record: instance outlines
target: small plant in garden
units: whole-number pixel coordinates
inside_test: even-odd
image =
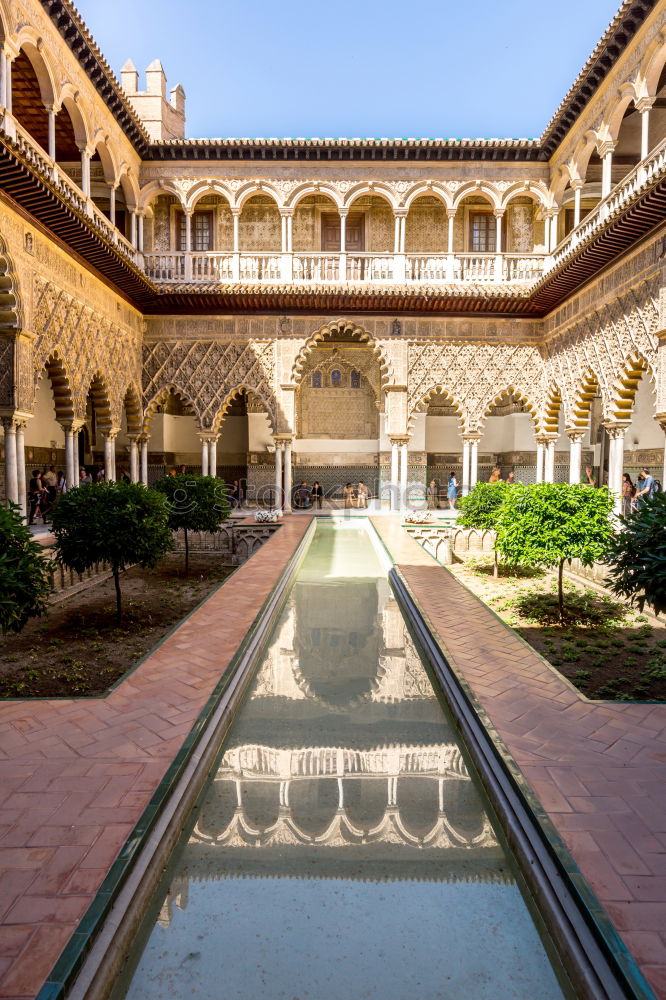
[[[17,506],[10,504],[9,508],[0,507],[0,626],[4,634],[21,631],[30,617],[42,615],[46,612],[48,597],[53,588],[50,570],[42,547],[33,538],[22,520]]]
[[[189,546],[188,531],[214,532],[218,530],[220,523],[229,517],[230,507],[227,497],[227,488],[221,480],[215,477],[180,474],[163,477],[156,482],[154,488],[166,497],[170,529],[174,531],[183,530],[185,549],[185,574],[189,573]]]
[[[530,566],[558,567],[558,607],[560,620],[564,621],[564,597],[563,570],[565,561],[577,558],[586,566],[604,557],[612,531],[609,518],[613,504],[613,498],[607,488],[591,489],[585,485],[543,484],[529,486],[510,486],[497,513],[497,548],[508,562]]]
[[[54,509],[52,526],[56,539],[58,556],[65,565],[80,573],[97,563],[106,562],[110,564],[114,580],[116,600],[116,622],[121,622],[122,607],[120,583],[120,571],[136,563],[144,568],[155,566],[172,547],[173,542],[168,520],[169,516],[164,496],[135,483],[110,482],[97,484],[86,484],[61,495]]]
[[[515,488],[513,485],[502,482],[495,483],[477,483],[472,491],[458,502],[459,515],[457,523],[463,527],[481,530],[496,530],[498,513],[506,496]],[[495,547],[494,567],[493,576],[498,577],[497,547]]]
[[[646,604],[658,615],[666,611],[666,493],[659,492],[641,502],[637,512],[627,518],[621,517],[622,530],[615,535],[611,542],[607,559],[609,566],[609,577],[607,584],[614,593],[629,598],[642,612]]]

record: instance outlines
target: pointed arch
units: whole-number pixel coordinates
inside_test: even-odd
[[[161,387],[145,405],[143,413],[143,418],[142,433],[148,435],[150,432],[150,425],[153,417],[157,410],[158,406],[162,405],[171,393],[177,397],[190,408],[197,424],[198,430],[201,430],[201,422],[199,414],[195,405],[188,393],[184,390],[175,382],[171,382]]]
[[[654,381],[654,375],[647,360],[639,352],[635,352],[627,358],[623,364],[621,373],[613,382],[608,406],[610,419],[621,422],[630,421],[632,417],[637,389],[641,380],[646,375]]]
[[[416,415],[423,412],[427,413],[428,405],[434,395],[442,395],[446,397],[447,404],[449,404],[456,409],[456,413],[459,424],[459,430],[461,434],[465,431],[466,416],[462,404],[454,392],[441,382],[431,384],[433,385],[421,395],[415,402],[408,417],[408,431],[412,429],[415,421]]]
[[[54,399],[56,419],[61,425],[67,425],[76,417],[75,408],[70,376],[63,360],[58,350],[54,349],[36,372],[33,393],[33,410],[35,403],[35,399],[39,383],[45,373],[50,381]]]
[[[546,395],[542,414],[540,422],[542,432],[550,434],[559,434],[559,428],[560,414],[562,410],[562,395],[558,385],[553,381],[549,386]]]
[[[262,406],[268,418],[272,434],[276,434],[276,422],[274,408],[267,400],[264,392],[257,388],[246,383],[239,383],[227,393],[222,403],[214,416],[211,429],[218,434],[227,414],[235,398],[245,393],[248,398],[258,401]]]
[[[571,430],[585,430],[589,427],[590,412],[593,400],[600,392],[600,383],[596,375],[591,369],[587,369],[580,380],[574,392],[570,410],[566,420],[567,428]]]
[[[482,430],[493,406],[501,404],[502,402],[517,396],[521,403],[528,412],[532,419],[534,428],[536,434],[539,429],[538,407],[536,403],[531,397],[529,393],[516,384],[510,384],[496,394],[484,405],[481,417],[478,423],[479,430]]]
[[[364,329],[351,320],[339,319],[325,324],[313,333],[301,348],[292,367],[292,379],[296,384],[300,384],[306,360],[316,345],[341,335],[349,335],[353,339],[370,347],[378,359],[380,368],[380,384],[384,387],[390,380],[390,365],[382,345]]]

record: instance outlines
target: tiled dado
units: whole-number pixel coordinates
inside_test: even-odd
[[[657,995],[666,998],[666,808],[663,801],[666,784],[666,704],[591,702],[581,695],[406,533],[397,517],[373,518],[375,527],[458,671],[462,674],[510,752]]]
[[[182,746],[207,701],[306,532],[310,517],[287,518],[278,531],[105,698],[0,702],[0,998],[34,998],[82,918],[115,859]]]

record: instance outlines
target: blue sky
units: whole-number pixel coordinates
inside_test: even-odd
[[[188,0],[79,0],[78,8],[117,76],[125,59],[130,56],[141,73],[156,56],[162,60],[170,87],[181,82],[187,94],[187,134],[191,137],[361,136],[410,137],[538,137],[616,11],[619,0],[473,0],[463,3],[444,0],[340,0],[326,4],[318,0]]]

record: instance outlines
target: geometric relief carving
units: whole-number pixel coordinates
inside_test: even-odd
[[[14,336],[8,335],[0,338],[0,406],[4,408],[13,408],[14,404],[14,347],[16,340]]]
[[[69,379],[75,414],[84,418],[86,411],[86,401],[91,382],[96,373],[100,374],[108,392],[111,422],[120,425],[124,399],[128,388],[132,387],[137,394],[141,379],[141,335],[122,324],[113,323],[103,314],[84,304],[51,282],[34,274],[34,308],[33,330],[37,337],[34,347],[33,400],[37,384],[51,355],[57,354]]]
[[[410,418],[423,408],[423,400],[439,385],[461,407],[465,431],[476,431],[482,426],[486,410],[503,390],[516,391],[528,404],[528,408],[538,416],[542,413],[546,391],[543,361],[537,348],[526,345],[470,343],[451,343],[410,344],[409,353],[408,405]]]
[[[556,383],[561,393],[567,426],[574,418],[574,401],[586,377],[591,373],[595,376],[601,394],[603,420],[612,421],[616,412],[616,397],[618,382],[636,357],[641,357],[655,374],[657,353],[659,321],[658,297],[661,277],[656,274],[640,286],[589,314],[553,338],[546,346],[545,363],[548,381]]]
[[[161,342],[145,344],[143,356],[143,388],[144,410],[161,392],[173,386],[187,398],[203,431],[211,429],[230,394],[240,387],[244,387],[263,400],[273,426],[276,427],[276,387],[275,383],[276,359],[275,341],[254,341],[239,343],[225,343],[217,341],[198,341],[193,343],[181,341]]]
[[[316,347],[306,359],[297,395],[298,436],[304,438],[374,439],[378,436],[378,402],[380,398],[380,372],[378,359],[370,348],[336,348]]]

